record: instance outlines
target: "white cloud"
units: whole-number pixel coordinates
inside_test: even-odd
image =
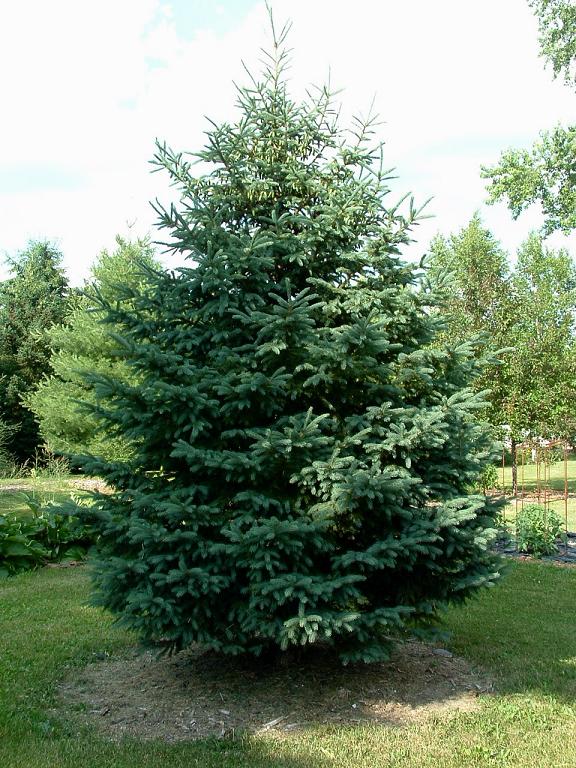
[[[154,0],[101,0],[97,3],[79,3],[72,0],[22,0],[17,4],[0,1],[0,95],[4,109],[0,129],[0,169],[10,167],[24,176],[30,169],[49,168],[55,181],[29,191],[12,192],[0,179],[0,249],[10,252],[23,247],[30,236],[58,239],[72,278],[78,283],[101,247],[113,245],[115,232],[126,232],[127,222],[136,222],[131,232],[145,234],[155,219],[147,200],[167,195],[165,178],[148,172],[156,135],[180,149],[194,150],[202,146],[206,115],[219,120],[230,116],[235,98],[232,80],[246,81],[240,62],[242,58],[254,67],[260,46],[269,39],[265,7],[259,2],[232,31],[177,29],[177,4]],[[389,0],[358,0],[348,3],[325,0],[273,0],[276,21],[294,20],[290,43],[294,50],[292,74],[295,89],[325,79],[330,68],[333,85],[343,88],[344,115],[367,110],[375,94],[390,164],[398,169],[395,196],[411,189],[418,201],[434,195],[430,210],[437,217],[419,227],[414,254],[424,251],[429,237],[437,230],[447,232],[465,224],[486,197],[478,166],[496,162],[500,151],[509,145],[530,144],[539,130],[570,119],[574,96],[549,76],[538,56],[536,24],[524,0],[456,0],[396,2]],[[506,247],[514,249],[538,218],[529,214],[514,224],[502,206],[481,211]],[[218,6],[229,15],[231,0]],[[67,173],[75,181],[63,183]]]

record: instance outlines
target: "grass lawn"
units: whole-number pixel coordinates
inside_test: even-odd
[[[22,495],[26,494],[37,499],[48,501],[53,500],[58,502],[67,500],[74,489],[74,480],[73,476],[65,477],[33,477],[28,476],[21,478],[0,479],[0,514],[10,512],[20,512],[29,510]]]
[[[397,768],[528,767],[573,768],[576,764],[576,614],[575,609],[576,571],[538,563],[513,563],[501,584],[462,608],[450,610],[445,625],[453,632],[452,650],[483,667],[496,679],[497,695],[483,697],[480,711],[453,713],[401,728],[380,726],[315,727],[280,738],[269,735],[235,740],[213,740],[175,744],[129,741],[113,744],[88,731],[76,734],[68,723],[52,719],[50,712],[54,686],[69,667],[127,649],[134,642],[128,634],[114,627],[101,610],[86,606],[89,586],[86,568],[45,569],[0,582],[0,767],[5,768],[127,768],[131,766],[149,768],[247,768],[313,768],[317,766],[391,767]]]
[[[519,458],[518,475],[518,484],[522,485],[522,473],[524,477],[524,486],[527,491],[535,491],[537,486],[537,465],[534,463],[526,463],[523,468]],[[551,464],[549,468],[550,472],[550,487],[559,493],[563,493],[564,489],[564,463],[562,460]],[[569,454],[567,465],[568,487],[569,493],[576,494],[576,456]],[[511,494],[512,480],[511,466],[506,466],[504,470],[504,486],[507,492]],[[498,482],[501,487],[502,481],[502,469],[500,465],[498,472]],[[548,467],[546,471],[548,476]]]
[[[519,490],[524,489],[524,493],[531,496],[529,502],[544,503],[544,492],[541,488],[540,502],[536,499],[538,485],[536,464],[518,465],[518,480]],[[576,457],[570,455],[567,465],[568,487],[569,496],[568,501],[568,529],[576,532]],[[550,465],[550,471],[548,485],[555,495],[564,493],[564,462],[560,461]],[[565,506],[563,498],[558,500],[550,500],[549,508],[555,510],[564,522],[565,516]],[[511,494],[512,484],[511,467],[504,467],[504,488],[507,494]],[[507,505],[506,512],[507,519],[514,519],[516,506],[513,501]],[[502,489],[502,467],[498,469],[498,486]]]

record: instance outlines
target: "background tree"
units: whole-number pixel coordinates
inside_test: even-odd
[[[96,496],[91,520],[99,532],[100,558],[95,572],[96,600],[118,615],[145,640],[179,648],[195,641],[228,654],[261,652],[321,641],[337,646],[342,660],[375,659],[387,656],[391,635],[430,624],[445,604],[464,599],[496,578],[495,560],[487,551],[495,510],[484,497],[469,497],[466,489],[481,469],[491,444],[473,415],[483,402],[467,387],[478,367],[468,345],[447,349],[430,346],[437,326],[427,307],[435,298],[415,289],[417,274],[398,256],[417,214],[412,205],[404,215],[384,203],[390,190],[379,160],[383,148],[371,142],[371,125],[360,123],[350,135],[339,127],[331,96],[325,88],[302,103],[291,100],[285,81],[284,32],[262,77],[238,92],[239,119],[210,129],[206,148],[196,155],[210,171],[194,177],[190,158],[159,144],[156,161],[180,190],[180,202],[166,209],[157,203],[161,227],[169,231],[171,247],[188,256],[191,265],[174,273],[158,273],[143,290],[125,289],[132,307],[104,302],[109,323],[120,332],[137,385],[99,377],[98,393],[109,402],[107,421],[135,442],[135,455],[128,461],[88,463],[88,470],[102,475],[115,492]]]
[[[131,381],[132,371],[121,358],[119,344],[113,335],[113,329],[103,324],[98,302],[103,299],[110,302],[115,302],[118,283],[134,288],[147,279],[144,271],[158,267],[149,244],[142,241],[131,243],[118,238],[118,248],[112,253],[103,251],[92,268],[90,282],[78,297],[62,325],[54,325],[47,333],[48,343],[52,351],[51,364],[52,373],[41,382],[25,399],[26,406],[35,414],[39,423],[41,436],[52,451],[67,454],[96,454],[109,460],[127,458],[132,450],[123,435],[102,430],[96,413],[86,409],[85,402],[96,406],[96,396],[89,378],[91,374],[101,374],[120,381]]]
[[[11,269],[11,277],[0,284],[0,420],[12,429],[5,448],[21,462],[31,458],[39,444],[39,432],[32,413],[21,401],[50,369],[50,350],[44,331],[54,324],[62,322],[66,313],[69,293],[68,282],[61,267],[61,253],[47,242],[32,242],[24,252],[8,262]]]
[[[576,420],[574,412],[574,402],[576,394],[576,341],[574,335],[574,326],[576,307],[576,270],[569,254],[564,250],[546,249],[540,236],[534,232],[519,249],[511,287],[514,303],[517,309],[513,332],[514,352],[507,364],[511,381],[508,396],[504,399],[503,408],[515,432],[524,431],[533,436],[571,438],[575,435]]]
[[[507,426],[512,445],[513,468],[513,487],[516,489],[515,444],[526,437],[573,437],[575,424],[573,413],[576,352],[574,334],[576,272],[569,253],[545,248],[541,237],[534,232],[520,248],[514,269],[510,271],[507,255],[502,251],[491,233],[482,227],[476,215],[465,229],[449,238],[437,237],[431,245],[429,277],[435,287],[442,290],[444,299],[442,306],[448,317],[444,337],[455,344],[480,334],[478,350],[487,357],[500,355],[500,364],[487,366],[475,386],[489,390],[490,407],[486,415],[495,427]]]
[[[535,143],[531,150],[522,150],[510,149],[502,154],[499,165],[493,168],[483,168],[482,176],[491,180],[489,203],[505,199],[515,219],[526,209],[534,203],[540,203],[544,219],[543,233],[547,235],[555,231],[571,232],[576,226],[576,188],[573,169],[576,165],[576,127],[572,126],[565,128],[559,126],[550,132],[542,132],[540,141]]]
[[[490,348],[495,351],[507,345],[510,310],[509,303],[509,269],[508,258],[491,232],[482,226],[481,218],[477,212],[465,228],[447,238],[441,235],[436,236],[431,243],[428,261],[428,278],[437,290],[442,290],[444,294],[443,308],[449,318],[449,328],[443,335],[451,340],[465,341],[475,335],[481,335],[481,346]],[[476,385],[482,386],[480,379]]]
[[[489,193],[490,203],[505,199],[515,219],[523,211],[534,203],[540,203],[544,217],[543,233],[547,235],[558,230],[567,233],[576,228],[576,186],[574,169],[576,165],[576,126],[558,126],[551,131],[542,132],[540,139],[531,150],[509,149],[502,154],[499,164],[492,168],[483,168],[482,176],[490,180]],[[555,77],[562,74],[567,85],[575,86],[576,28],[576,7],[572,0],[528,0],[539,21],[541,53],[552,66]]]
[[[444,343],[456,345],[473,340],[478,358],[485,361],[482,375],[477,378],[474,385],[477,391],[488,391],[485,417],[494,427],[494,434],[503,439],[502,425],[508,424],[508,414],[504,408],[510,389],[509,349],[513,343],[513,328],[516,312],[511,294],[511,278],[508,257],[492,233],[482,225],[481,217],[476,213],[466,227],[459,232],[448,237],[438,235],[432,240],[428,260],[428,277],[433,287],[442,297],[438,311],[445,315],[446,325],[439,338]],[[517,473],[513,465],[513,482]]]
[[[554,77],[563,76],[566,85],[576,85],[576,71],[575,67],[576,53],[576,6],[573,0],[528,0],[529,6],[533,8],[538,20],[540,35],[539,39],[541,52],[547,63],[552,65]]]

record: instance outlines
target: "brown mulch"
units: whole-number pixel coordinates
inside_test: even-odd
[[[57,714],[80,723],[90,725],[107,737],[116,740],[126,736],[142,739],[158,739],[171,742],[209,737],[231,737],[244,733],[274,732],[282,735],[317,724],[373,723],[399,726],[454,710],[472,710],[478,707],[478,696],[493,691],[492,682],[464,660],[431,645],[411,641],[399,646],[388,663],[342,667],[332,653],[320,649],[299,662],[269,664],[223,657],[197,649],[188,650],[171,657],[158,657],[149,652],[133,654],[126,658],[101,660],[71,673],[58,687]]]
[[[111,490],[101,478],[89,478],[81,477],[79,478],[74,478],[71,483],[76,490],[105,492]]]

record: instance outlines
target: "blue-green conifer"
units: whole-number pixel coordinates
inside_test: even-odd
[[[100,558],[95,571],[96,599],[147,640],[177,649],[196,642],[226,654],[254,653],[323,641],[336,647],[343,661],[384,659],[395,635],[433,623],[440,609],[494,582],[497,568],[488,548],[495,512],[484,498],[467,493],[490,449],[485,432],[475,415],[483,397],[469,387],[478,366],[469,344],[444,349],[432,344],[439,321],[427,310],[434,297],[418,287],[418,272],[399,257],[418,214],[411,204],[407,213],[388,203],[389,174],[382,169],[381,146],[372,144],[373,122],[361,122],[349,133],[340,128],[330,92],[322,88],[301,103],[288,93],[283,31],[261,77],[238,91],[238,121],[211,126],[205,148],[195,156],[177,153],[160,143],[155,160],[179,189],[179,203],[157,207],[160,227],[169,233],[169,247],[187,257],[189,265],[174,272],[151,274],[144,290],[125,289],[127,301],[107,304],[109,321],[117,331],[138,385],[100,378],[98,387],[106,407],[100,415],[119,427],[136,448],[130,460],[108,463],[94,458],[87,466],[104,477],[114,492],[98,497],[93,513],[100,536]],[[195,176],[193,160],[202,161]]]

